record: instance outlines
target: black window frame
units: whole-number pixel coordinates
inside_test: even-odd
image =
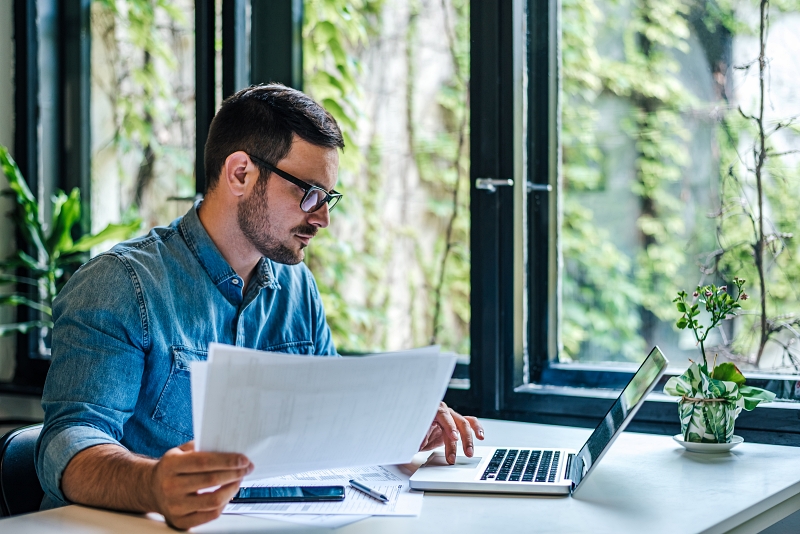
[[[81,188],[83,208],[78,234],[90,230],[91,172],[91,133],[89,127],[90,84],[89,67],[91,48],[90,15],[91,0],[78,0],[67,2],[56,0],[14,0],[15,88],[14,104],[15,114],[13,155],[33,195],[37,198],[44,218],[50,215],[50,199],[56,190],[70,191],[74,187]],[[16,335],[15,375],[10,384],[0,384],[2,391],[28,393],[41,391],[50,361],[42,356],[34,333]],[[38,320],[38,312],[26,307],[18,307],[18,321]],[[21,235],[18,231],[16,237],[18,247],[26,249]],[[30,298],[39,298],[34,289],[29,289]]]
[[[469,387],[449,388],[445,400],[460,411],[493,418],[592,427],[601,419],[631,372],[552,364],[549,356],[557,350],[558,284],[558,178],[559,174],[558,115],[559,0],[472,0],[470,10],[471,38],[471,223],[472,348],[468,367]],[[90,194],[89,74],[90,70],[90,0],[63,3],[56,0],[15,0],[15,156],[35,195],[46,202],[56,187],[66,190],[76,185],[82,188],[84,206],[89,207]],[[302,0],[251,1],[250,42],[241,37],[247,0],[223,0],[223,97],[249,82],[278,81],[302,89]],[[201,150],[215,109],[215,1],[196,0],[197,193],[205,189]],[[800,445],[799,404],[780,403],[740,414],[736,431],[750,441]],[[654,394],[638,414],[629,429],[673,435],[679,430],[675,402]],[[43,383],[47,363],[30,358],[30,337],[19,338],[15,382],[35,389]],[[36,132],[39,126],[58,132],[58,145],[46,147],[48,157],[70,171],[49,177],[38,176],[43,148]],[[39,99],[41,85],[70,88],[59,93],[56,111],[44,117]],[[36,9],[56,9],[59,31],[40,35]],[[40,45],[59,50],[55,72],[41,72],[37,57]],[[489,192],[474,185],[479,178],[512,179],[515,185]],[[89,230],[88,208],[80,227]],[[284,32],[273,32],[277,20]]]

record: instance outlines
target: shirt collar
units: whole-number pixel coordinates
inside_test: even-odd
[[[219,286],[236,277],[236,273],[224,258],[208,234],[199,218],[198,211],[203,199],[199,199],[195,203],[181,220],[179,224],[180,231],[191,251],[207,273],[215,285]],[[275,289],[281,289],[274,274],[271,260],[262,257],[256,269],[256,274],[252,282],[256,282],[260,286]]]

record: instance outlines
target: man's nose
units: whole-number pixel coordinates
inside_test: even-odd
[[[308,223],[319,228],[325,228],[329,225],[330,219],[330,211],[328,203],[324,203],[322,207],[315,211],[309,214],[308,219]]]

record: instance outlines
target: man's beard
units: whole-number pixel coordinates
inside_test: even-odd
[[[304,259],[303,246],[296,251],[287,246],[272,234],[271,228],[266,190],[266,181],[259,180],[250,196],[239,204],[237,215],[238,223],[241,231],[254,247],[264,256],[278,263],[290,265],[295,265]],[[296,233],[308,236],[315,236],[317,228],[310,225],[303,224],[290,229],[289,238]]]

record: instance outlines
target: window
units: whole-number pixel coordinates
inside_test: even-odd
[[[497,361],[483,366],[496,374],[483,380],[495,394],[482,402],[502,417],[592,426],[607,408],[607,400],[625,381],[651,345],[660,344],[679,373],[697,353],[692,340],[673,326],[678,317],[671,301],[679,288],[692,292],[696,283],[724,284],[737,275],[749,279],[746,313],[730,323],[713,343],[720,357],[734,359],[756,385],[767,386],[785,399],[795,399],[796,374],[794,321],[799,307],[794,287],[797,245],[791,240],[798,223],[795,205],[797,93],[788,81],[796,63],[797,40],[787,28],[796,23],[797,12],[770,5],[765,84],[766,163],[758,170],[752,147],[760,149],[757,119],[760,105],[758,8],[746,3],[659,2],[658,15],[650,2],[577,1],[527,4],[527,126],[524,155],[530,190],[524,212],[510,202],[505,206],[526,222],[527,238],[527,347],[499,352]],[[797,441],[796,435],[767,435],[775,427],[793,429],[795,405],[783,403],[741,416],[736,425],[755,439]],[[769,340],[759,359],[760,279],[751,251],[758,240],[758,208],[757,172],[763,185],[766,305]],[[634,428],[662,432],[678,431],[673,403],[651,401],[637,418]],[[500,302],[517,322],[526,316],[511,305],[514,293],[505,300]],[[504,335],[507,343],[514,341],[517,329]],[[513,253],[500,257],[513,266]]]
[[[69,178],[91,192],[92,206],[115,206],[92,210],[92,225],[104,225],[104,217],[143,216],[151,226],[181,214],[203,182],[197,154],[218,99],[249,83],[279,80],[307,91],[336,115],[347,134],[339,181],[346,198],[308,253],[339,348],[352,354],[437,343],[461,356],[447,402],[482,416],[593,426],[649,347],[658,342],[679,371],[694,349],[673,326],[672,296],[677,289],[691,290],[700,279],[697,262],[707,267],[704,281],[722,283],[737,273],[748,279],[749,302],[760,305],[759,274],[747,248],[759,239],[746,224],[758,200],[751,146],[760,140],[754,114],[760,111],[758,6],[744,1],[553,0],[537,2],[319,0],[266,2],[196,0],[182,3],[96,0],[67,11],[92,29],[91,49],[66,31],[65,79],[88,82],[89,65],[112,65],[92,70],[92,104],[86,91],[67,91],[59,105],[83,120],[64,120],[65,139],[82,141],[55,155],[77,171]],[[768,324],[773,328],[756,367],[745,370],[751,380],[795,398],[797,285],[797,234],[798,98],[791,78],[800,46],[792,31],[799,14],[773,2],[766,36],[768,162],[762,166]],[[795,443],[793,405],[785,404],[741,416],[736,425],[759,439]],[[718,339],[727,351],[754,360],[761,343],[755,313],[733,321]],[[633,428],[671,433],[678,426],[674,404],[655,401],[643,407]],[[30,148],[22,160],[46,193],[54,181],[37,177],[35,131],[22,123],[16,145]],[[35,117],[35,106],[17,106],[17,117]],[[114,113],[149,119],[122,125]],[[133,84],[135,76],[158,81],[159,85]],[[52,89],[61,75],[37,81]],[[727,217],[706,217],[724,206]]]
[[[707,340],[714,352],[752,372],[797,374],[800,369],[797,350],[800,293],[791,288],[797,277],[797,156],[800,137],[792,128],[798,109],[798,91],[792,82],[800,44],[792,31],[798,15],[777,5],[769,6],[764,39],[765,81],[762,94],[759,84],[759,6],[748,3],[664,2],[655,18],[647,2],[576,1],[564,4],[562,83],[563,209],[562,213],[563,297],[560,362],[640,361],[645,348],[658,343],[680,370],[698,353],[690,330],[677,331],[675,308],[668,304],[679,289],[691,293],[698,284],[732,285],[733,276],[747,278],[745,312]],[[763,242],[766,323],[761,324],[761,278],[754,251]],[[758,128],[764,125],[766,161],[757,161],[761,148]]]
[[[317,279],[338,349],[346,354],[403,349],[437,343],[445,350],[458,353],[465,370],[470,355],[470,330],[469,67],[469,1],[461,0],[438,2],[412,2],[401,0],[349,2],[321,0],[305,4],[304,45],[304,89],[331,111],[344,130],[346,147],[341,158],[339,190],[345,195],[331,218],[331,226],[317,237],[306,258]],[[463,375],[453,386],[465,387],[467,383]]]
[[[92,208],[91,213],[92,227],[97,231],[109,223],[140,217],[145,228],[167,224],[187,211],[195,194],[194,160],[196,151],[195,119],[195,50],[194,1],[173,2],[125,0],[121,1],[93,1],[91,8],[91,55]]]

